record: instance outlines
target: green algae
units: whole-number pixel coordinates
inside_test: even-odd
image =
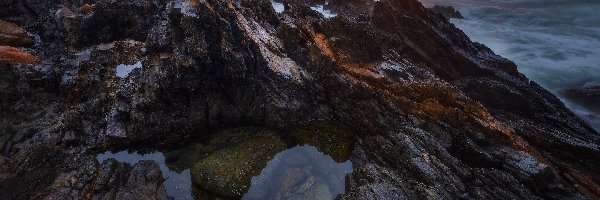
[[[238,144],[256,135],[275,135],[275,132],[265,129],[253,127],[242,127],[236,128],[222,130],[214,134],[204,143],[195,143],[180,149],[168,151],[164,154],[166,161],[168,167],[173,170],[179,172],[189,168],[199,161],[208,156],[212,153],[221,149],[229,147],[233,145]]]
[[[208,191],[232,197],[240,197],[248,190],[252,177],[258,175],[268,162],[278,153],[288,148],[279,136],[269,135],[257,135],[249,138],[229,147],[214,152],[196,163],[191,170],[193,183],[198,186]]]
[[[354,133],[348,129],[334,123],[316,123],[299,127],[299,128],[292,130],[291,139],[299,144],[308,144],[315,147],[324,153],[332,157],[335,161],[340,162],[348,160],[351,152],[351,146],[354,140]]]

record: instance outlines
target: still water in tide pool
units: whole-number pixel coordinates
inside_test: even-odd
[[[338,195],[344,193],[345,181],[345,176],[352,171],[352,164],[349,160],[344,162],[339,163],[335,161],[329,156],[321,152],[315,147],[308,145],[291,147],[275,155],[266,165],[261,172],[252,178],[250,186],[247,192],[243,195],[242,199],[254,200],[255,199],[333,199]],[[170,169],[165,161],[165,155],[161,152],[155,152],[146,154],[130,153],[125,151],[115,153],[107,152],[98,155],[97,159],[100,163],[111,158],[121,162],[132,164],[132,165],[142,160],[153,160],[158,164],[165,180],[164,184],[167,194],[175,199],[185,200],[190,199],[197,199],[200,197],[194,197],[193,187],[197,187],[192,182],[192,174],[190,169],[176,170]]]

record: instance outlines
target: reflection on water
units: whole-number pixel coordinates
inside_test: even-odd
[[[189,200],[193,199],[191,194],[192,188],[191,174],[189,169],[184,170],[179,173],[171,170],[166,166],[165,162],[165,158],[162,152],[156,152],[145,154],[139,154],[136,152],[130,153],[126,151],[122,151],[116,153],[106,152],[98,155],[96,158],[100,163],[111,158],[112,158],[120,162],[128,163],[134,165],[138,162],[142,160],[150,160],[154,161],[158,164],[164,178],[166,179],[163,184],[164,184],[167,194],[175,199],[180,200]]]
[[[249,191],[241,198],[250,200],[259,199],[332,199],[344,192],[345,176],[352,171],[352,164],[349,160],[342,163],[338,163],[329,156],[321,152],[314,147],[309,145],[296,146],[283,151],[274,156],[260,173],[252,178]],[[128,163],[133,165],[142,160],[153,160],[158,164],[165,179],[164,185],[168,195],[176,199],[192,199],[192,178],[193,174],[190,173],[190,166],[179,173],[169,168],[165,162],[165,155],[161,152],[155,152],[147,154],[130,153],[125,151],[115,153],[107,152],[97,155],[97,161],[102,162],[111,158],[115,159],[120,162]]]
[[[242,199],[252,200],[271,199],[332,199],[344,192],[345,175],[352,171],[352,163],[348,161],[341,163],[336,163],[331,157],[320,152],[315,147],[308,145],[303,146],[297,146],[286,150],[276,155],[267,165],[258,176],[252,177],[251,186],[248,192],[244,195]]]

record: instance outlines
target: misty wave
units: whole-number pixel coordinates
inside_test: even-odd
[[[461,29],[474,41],[482,43],[489,47],[498,54],[514,61],[519,67],[520,72],[560,97],[560,91],[567,89],[596,86],[600,86],[600,11],[600,1],[594,0],[506,0],[502,1],[482,0],[421,0],[425,6],[440,5],[451,5],[455,7],[465,16],[465,20],[455,19],[451,20],[457,27]],[[562,98],[565,104],[600,132],[600,113],[594,113]]]

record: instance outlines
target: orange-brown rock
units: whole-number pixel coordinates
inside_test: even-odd
[[[13,23],[0,20],[0,45],[12,46],[17,47],[28,46],[33,44],[32,40],[28,38],[27,32],[25,30]]]
[[[92,6],[88,4],[85,4],[81,6],[81,12],[85,13],[86,14],[90,13],[91,11],[92,13],[93,8]]]
[[[40,59],[26,52],[22,51],[18,48],[6,46],[0,46],[0,63],[20,64],[35,63],[39,63]]]

